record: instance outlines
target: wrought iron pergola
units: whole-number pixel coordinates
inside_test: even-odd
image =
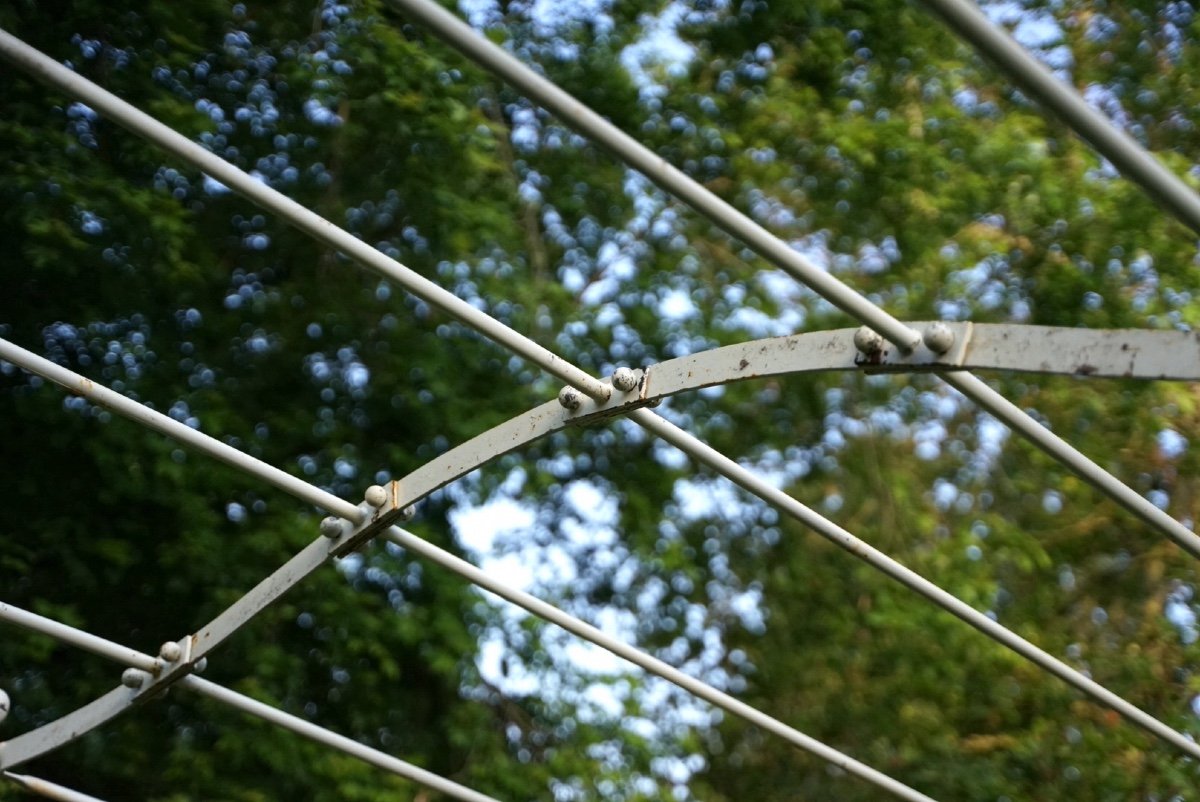
[[[320,241],[406,289],[566,384],[557,397],[449,450],[398,481],[370,488],[360,503],[342,499],[20,347],[0,339],[0,358],[328,512],[314,541],[209,623],[149,655],[0,601],[0,619],[107,658],[125,667],[114,690],[55,721],[0,743],[0,768],[6,778],[48,798],[93,801],[93,797],[13,770],[178,685],[461,800],[490,800],[488,796],[197,676],[213,650],[267,606],[319,568],[380,538],[449,569],[471,582],[904,800],[929,800],[927,796],[688,674],[491,575],[402,528],[416,502],[499,456],[557,431],[622,415],[720,474],[1182,753],[1200,760],[1200,745],[908,568],[651,410],[664,397],[689,390],[775,375],[817,371],[932,372],[1194,556],[1200,557],[1200,538],[974,376],[971,370],[986,369],[1155,380],[1200,381],[1200,337],[1190,332],[1129,330],[1101,331],[1014,325],[900,321],[847,286],[439,6],[434,0],[391,0],[398,8],[702,214],[863,324],[861,328],[799,334],[732,345],[599,379],[587,373],[10,35],[0,30],[0,56],[179,158]],[[1183,223],[1200,232],[1200,198],[1126,134],[1113,126],[966,0],[923,0],[948,24]],[[0,692],[0,717],[8,701]]]

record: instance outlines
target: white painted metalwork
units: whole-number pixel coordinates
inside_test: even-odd
[[[385,770],[465,802],[498,802],[492,798],[360,743],[322,728],[217,684],[190,674],[179,679],[179,685],[231,707],[277,725]],[[161,666],[160,660],[37,614],[5,604],[0,606],[0,620],[43,634],[121,664],[140,666]],[[37,757],[24,750],[17,752],[11,748],[18,739],[0,743],[0,770]],[[94,715],[104,715],[97,703],[129,696],[134,691],[120,687],[75,713],[93,708]],[[52,798],[70,800],[91,800],[84,795],[55,797],[44,791],[57,789],[61,792],[74,793],[48,783],[41,786],[25,786]],[[56,735],[64,728],[59,724],[76,715],[72,714],[45,727],[32,731],[29,735],[40,734],[47,730]],[[84,728],[72,737],[78,737],[94,728],[92,722],[79,716],[73,722]],[[5,772],[5,777],[20,777]],[[125,704],[117,713],[131,706]]]
[[[396,282],[414,295],[449,314],[493,341],[593,397],[602,397],[604,389],[593,377],[395,260],[388,257],[364,242],[112,94],[0,29],[0,55],[31,75],[79,99],[104,116],[178,157],[322,243]]]
[[[557,114],[561,120],[606,148],[772,262],[893,343],[903,352],[919,347],[919,334],[830,275],[810,268],[792,248],[594,112],[479,33],[433,0],[388,0],[393,5],[420,22],[472,60],[522,90],[536,102]],[[1190,553],[1200,558],[1200,540],[1187,528],[1077,450],[1055,437],[1042,434],[1032,442],[1150,525],[1158,529]],[[1154,195],[1174,208],[1197,210],[1183,219],[1200,222],[1200,202],[1168,172],[1147,154],[1132,152],[1124,162],[1144,176],[1154,175],[1151,185],[1163,193]],[[979,380],[960,379],[976,403],[1025,437],[1041,427],[1031,416],[1009,403]],[[972,7],[968,0],[939,0],[939,4]],[[1119,148],[1139,150],[1130,139]]]
[[[1188,754],[1200,757],[1197,745],[773,487],[707,445],[643,408],[660,392],[654,369],[618,380],[620,393],[444,290],[29,47],[0,30],[0,54],[173,153],[321,241],[382,274],[567,383],[589,398],[566,393],[552,414],[544,405],[533,411],[547,430],[624,413],[641,425],[1020,654]],[[541,101],[685,200],[800,280],[892,342],[897,355],[866,332],[840,340],[826,357],[853,360],[853,367],[875,370],[951,370],[946,380],[1194,554],[1200,554],[1197,537],[963,370],[975,332],[937,324],[923,332],[903,323],[809,263],[777,239],[493,45],[429,0],[392,0],[408,12],[421,17],[486,65],[532,93],[551,92],[551,102]],[[144,682],[132,673],[121,687],[56,722],[0,745],[0,767],[29,759],[76,736],[174,682],[200,688],[206,683],[190,673],[200,658],[277,597],[329,559],[355,549],[378,534],[422,554],[441,551],[393,525],[421,496],[511,447],[519,438],[501,442],[494,429],[450,452],[455,458],[432,463],[388,488],[382,501],[365,509],[289,481],[274,484],[345,518],[349,524],[313,543],[195,635],[167,646],[153,668],[134,668],[147,674]],[[773,719],[620,643],[614,648],[594,640],[656,673],[731,711],[740,714],[886,790],[911,800],[925,797]],[[1077,346],[1076,373],[1101,375],[1128,358],[1126,373],[1177,370],[1161,366],[1151,353],[1139,358],[1059,335]],[[261,478],[275,470],[235,452],[220,454],[200,437],[190,444]],[[514,589],[500,594],[526,607],[568,619],[570,630],[588,638],[588,626]],[[1156,184],[1150,191],[1186,220],[1195,211]],[[463,562],[458,571],[469,578],[482,573]],[[1003,359],[1011,347],[996,345],[990,358]],[[745,373],[752,363],[743,356],[738,369]],[[451,563],[458,559],[443,552],[437,559]],[[178,437],[168,426],[155,429]]]
[[[0,773],[7,780],[31,792],[43,797],[61,802],[103,802],[100,799],[84,794],[54,783],[31,776],[17,774],[5,771]]]
[[[643,408],[648,403],[673,392],[715,384],[715,377],[749,378],[752,356],[759,360],[761,376],[781,373],[770,356],[812,353],[815,364],[846,369],[880,366],[880,361],[863,362],[853,345],[853,330],[843,330],[832,337],[810,334],[737,345],[679,359],[646,369],[630,391],[622,396],[612,392],[605,405],[588,400],[572,411],[553,400],[471,439],[390,485],[379,508],[355,507],[350,523],[336,538],[320,537],[193,636],[196,657],[206,654],[254,615],[332,557],[361,542],[357,538],[369,514],[378,522],[388,522],[426,495],[500,455],[574,423],[589,423],[618,412],[641,417],[641,425],[874,567],[928,599],[965,622],[1185,753],[1200,757],[1200,746],[1196,743],[876,549],[680,429]],[[0,339],[0,357],[38,373],[47,361]],[[55,372],[63,386],[95,391],[94,382],[89,389],[71,372],[59,367]],[[409,546],[414,536],[392,527],[387,539]],[[811,739],[779,722],[774,724],[799,736],[788,740],[807,750]],[[269,475],[279,470],[247,456],[255,465],[256,474]],[[730,709],[723,701],[737,702],[714,690],[719,705],[741,716],[746,711]],[[679,674],[654,673],[680,685]],[[962,358],[958,351],[941,356],[954,360]],[[613,652],[612,644],[592,641]],[[661,382],[655,378],[657,369],[665,375]],[[965,352],[966,336],[957,339]],[[141,414],[162,415],[146,408]],[[201,443],[212,439],[200,434]],[[330,509],[332,499],[321,504]]]
[[[1200,233],[1200,197],[1175,174],[1164,166],[1132,137],[1090,106],[1069,84],[1059,79],[1005,31],[992,23],[972,0],[923,0],[926,6],[939,16],[962,38],[995,64],[1022,89],[1065,122],[1129,179],[1139,184],[1146,193],[1183,223]]]
[[[406,509],[412,502],[503,453],[537,439],[533,437],[511,444],[509,435],[525,436],[529,421],[555,421],[557,425],[540,429],[539,437],[579,420],[596,420],[597,410],[580,409],[573,414],[552,400],[525,416],[495,428],[505,433],[502,439],[483,435],[447,453],[458,455],[447,462],[440,458],[390,486],[380,505],[367,509],[353,505],[314,487],[324,509],[345,508],[349,524],[332,538],[324,534],[191,637],[190,658],[198,660],[283,593],[354,542],[371,520],[382,521]],[[393,525],[384,534],[390,541],[433,560],[506,599],[752,723],[902,799],[929,801],[928,797],[756,709],[616,639],[533,596],[499,582],[460,559]],[[54,366],[53,381],[89,399],[96,393],[98,385],[10,343],[0,340],[0,357],[41,376],[46,366]],[[94,708],[86,717],[73,719],[69,729],[77,735],[99,726],[128,709],[140,697],[135,694],[123,697],[124,703]],[[213,457],[225,452],[215,448],[220,442],[189,428],[199,436],[188,443]],[[280,470],[246,455],[252,474],[266,478]],[[117,413],[135,412],[137,416],[165,416],[146,407],[130,411],[124,403],[108,407]],[[38,615],[12,613],[14,623],[36,627],[41,626]],[[39,736],[47,751],[66,742]],[[625,394],[635,410],[642,401],[635,390]],[[55,721],[41,729],[61,738]],[[77,642],[86,649],[96,643],[89,638]],[[105,653],[121,648],[107,643]],[[6,765],[0,750],[0,769]],[[34,757],[23,750],[23,759]],[[423,489],[417,497],[413,486]],[[0,621],[7,613],[0,607]],[[446,470],[458,472],[446,478]],[[499,440],[503,445],[486,446]]]

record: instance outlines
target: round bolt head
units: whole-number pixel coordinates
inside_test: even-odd
[[[869,355],[878,353],[884,348],[884,338],[872,329],[866,326],[862,326],[854,334],[854,344],[859,352]]]
[[[558,402],[566,409],[572,411],[579,409],[583,401],[584,396],[580,391],[572,387],[568,386],[562,389],[558,395]]]
[[[146,675],[143,671],[132,667],[126,669],[122,674],[121,681],[124,686],[131,689],[137,689],[141,688],[145,681]]]
[[[320,533],[327,538],[334,538],[339,537],[342,533],[342,524],[341,519],[331,516],[327,516],[320,522]]]
[[[942,322],[936,322],[929,326],[923,334],[924,343],[933,353],[941,354],[945,353],[953,346],[955,338],[953,332],[948,325]]]
[[[161,645],[159,652],[160,657],[169,662],[175,662],[179,660],[182,655],[182,650],[178,643],[174,642],[166,642]]]
[[[628,392],[633,390],[637,387],[638,381],[636,373],[631,369],[627,367],[618,367],[611,376],[611,382],[614,388],[623,392]]]
[[[193,673],[201,673],[205,671],[207,667],[207,662],[208,662],[206,657],[203,657],[194,663],[193,668]]]
[[[364,499],[370,506],[377,509],[382,507],[387,501],[387,492],[385,488],[379,485],[372,485],[365,491]]]
[[[0,723],[2,723],[6,718],[10,710],[11,705],[9,697],[5,691],[0,690]]]

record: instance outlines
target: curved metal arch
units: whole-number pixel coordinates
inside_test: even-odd
[[[187,657],[168,666],[137,692],[120,688],[64,717],[0,745],[0,769],[30,760],[106,723],[188,673],[193,665],[276,599],[330,559],[351,553],[381,533],[403,545],[412,545],[413,536],[392,526],[428,495],[496,458],[568,427],[591,424],[649,406],[678,393],[755,378],[826,371],[903,372],[947,372],[975,368],[1098,377],[1200,380],[1200,337],[1188,332],[1131,330],[1096,331],[1055,327],[959,323],[943,324],[952,335],[951,347],[939,355],[923,345],[906,355],[890,347],[866,356],[854,344],[856,329],[841,329],[745,342],[673,359],[634,372],[636,386],[625,393],[613,387],[606,402],[583,397],[573,411],[555,400],[541,404],[457,446],[389,485],[384,502],[377,507],[360,505],[334,538],[318,538],[196,633],[179,641]],[[46,377],[68,390],[175,437],[183,425],[0,339],[0,357]],[[186,428],[191,443],[211,452],[207,436]],[[352,504],[343,501],[335,507],[345,515]],[[935,323],[913,323],[923,333]],[[313,492],[307,483],[303,498],[312,498]],[[301,481],[286,474],[288,485]]]
[[[304,500],[314,496],[325,509],[347,510],[352,517],[342,522],[338,532],[326,532],[221,614],[203,630],[178,642],[181,654],[170,668],[171,678],[154,679],[125,703],[98,705],[83,718],[74,717],[79,726],[59,726],[63,719],[19,736],[23,762],[35,757],[32,746],[41,743],[41,754],[102,725],[141,701],[148,692],[169,680],[198,689],[204,682],[188,672],[202,657],[273,600],[344,549],[351,539],[383,533],[388,539],[446,567],[473,582],[728,711],[759,726],[848,773],[898,797],[913,802],[933,802],[927,796],[853,758],[627,644],[604,635],[599,630],[525,592],[507,586],[447,552],[387,523],[402,516],[407,508],[399,505],[398,485],[394,483],[377,506],[355,505],[314,487],[293,494]],[[197,449],[286,490],[295,478],[242,452],[229,453],[228,447],[161,414],[0,338],[0,356],[75,393],[170,436],[179,437]],[[102,651],[120,657],[121,647],[109,643]],[[636,400],[637,390],[624,395],[635,397],[631,409],[645,404]],[[565,410],[555,401],[542,407],[555,407],[562,414]],[[567,416],[575,422],[595,417],[585,414],[584,418]],[[567,425],[560,414],[558,428]],[[0,750],[0,769],[5,758]]]
[[[993,324],[952,323],[943,325],[953,334],[953,345],[940,355],[924,344],[907,355],[887,346],[872,357],[860,353],[854,343],[855,330],[849,328],[748,341],[658,363],[636,372],[639,386],[627,393],[614,389],[607,402],[583,399],[576,410],[567,410],[557,401],[546,402],[447,451],[396,482],[393,493],[397,507],[405,508],[493,459],[570,426],[586,425],[650,405],[679,393],[756,378],[826,371],[902,372],[949,372],[980,369],[1105,378],[1162,379],[1200,381],[1200,333],[1172,331],[1122,330],[1097,331],[1060,327]],[[910,324],[924,333],[934,325],[933,321]]]

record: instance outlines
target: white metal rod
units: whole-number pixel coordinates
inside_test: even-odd
[[[179,684],[214,700],[298,734],[315,742],[342,752],[388,772],[408,779],[451,797],[469,802],[498,802],[495,799],[346,737],[333,732],[197,676],[190,675],[180,680]]]
[[[1066,466],[1148,524],[1164,532],[1189,554],[1200,557],[1200,537],[1163,510],[1159,508],[1108,472],[1102,469],[1063,439],[1056,435],[973,374],[959,371],[940,374],[943,380],[1024,436],[1037,447]]]
[[[53,382],[72,394],[77,395],[270,484],[301,500],[344,518],[357,521],[360,514],[356,505],[321,490],[306,482],[167,416],[5,340],[0,339],[0,358]]]
[[[159,667],[157,662],[154,658],[125,647],[103,638],[0,601],[0,620],[53,638],[62,642],[93,653],[125,666],[134,667],[150,672],[157,672]]]
[[[502,583],[473,565],[398,527],[392,527],[384,536],[392,542],[446,568],[479,586],[597,646],[604,649],[710,703],[761,728],[847,772],[903,799],[928,801],[928,797],[702,681],[688,675],[661,660],[604,633],[598,629],[536,597]]]
[[[277,725],[322,744],[338,750],[384,770],[466,802],[498,802],[492,798],[355,741],[325,729],[194,675],[190,675],[181,679],[178,683],[219,702]],[[125,666],[153,669],[157,664],[155,658],[39,615],[4,603],[0,608],[0,619],[47,635]],[[74,802],[87,802],[93,798],[82,795],[56,797],[44,792],[44,796]],[[20,782],[20,775],[5,773],[6,777]],[[69,789],[59,789],[62,793],[73,794]],[[44,790],[27,785],[32,790]]]
[[[35,777],[4,771],[0,775],[25,789],[43,797],[61,802],[104,802],[97,798],[45,780]]]
[[[999,643],[1009,648],[1150,733],[1194,757],[1200,758],[1200,745],[1003,626],[941,588],[784,493],[721,453],[648,410],[638,409],[630,413],[643,427],[797,520],[840,547],[933,602]]]
[[[456,318],[476,331],[594,398],[606,398],[607,387],[593,377],[436,284],[219,157],[107,91],[46,56],[5,31],[0,30],[0,55],[37,78],[79,99],[112,121],[134,132],[195,167],[324,244],[396,282],[418,297]]]
[[[538,75],[513,56],[492,43],[433,0],[388,0],[391,4],[429,28],[461,52],[520,89],[540,105],[553,112],[569,125],[597,142],[660,186],[695,208],[716,224],[803,283],[811,287],[835,306],[870,326],[903,350],[908,350],[920,343],[920,334],[895,318],[785,244],[772,234],[548,80]]]
[[[1070,86],[1057,78],[1007,33],[991,22],[975,3],[968,0],[922,0],[926,5],[939,16],[960,36],[995,64],[1025,91],[1062,120],[1106,158],[1125,176],[1140,185],[1149,196],[1194,230],[1200,232],[1200,197],[1175,174],[1166,168],[1132,137],[1119,129],[1092,107]]]

